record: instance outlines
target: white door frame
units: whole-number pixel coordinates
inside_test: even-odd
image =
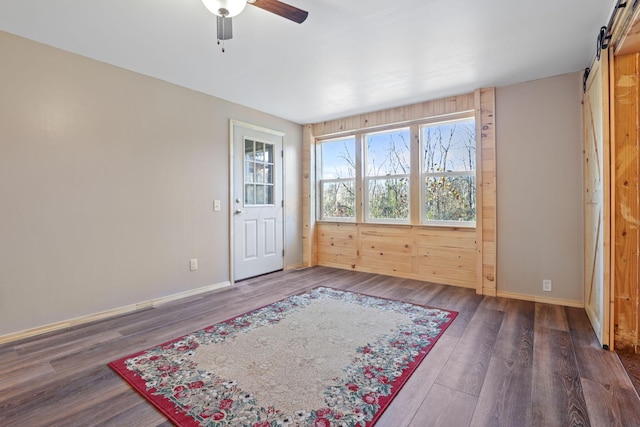
[[[277,136],[282,138],[282,151],[284,154],[285,148],[285,133],[271,129],[251,124],[241,121],[233,119],[229,119],[229,191],[228,195],[229,217],[229,281],[232,286],[235,282],[234,271],[235,271],[234,238],[234,213],[235,209],[234,196],[234,191],[236,183],[234,181],[234,164],[235,160],[234,151],[234,127],[237,126],[264,133]],[[285,158],[282,154],[281,161],[282,196],[284,205],[282,210],[283,222],[282,232],[283,244],[283,250],[286,250],[286,234],[285,211],[287,196],[286,198],[285,171]],[[283,269],[286,268],[285,258],[283,258]]]

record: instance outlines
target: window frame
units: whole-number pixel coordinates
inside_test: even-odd
[[[359,155],[358,142],[358,138],[353,135],[345,135],[329,138],[317,141],[316,148],[316,173],[317,193],[319,196],[316,201],[316,209],[318,221],[333,222],[342,222],[353,223],[357,222],[358,209],[357,198],[358,188],[357,190],[358,180],[358,176],[357,159]],[[354,145],[354,151],[356,166],[354,169],[354,176],[350,178],[322,178],[323,166],[322,144],[325,143],[349,140],[353,139]],[[334,183],[348,182],[353,182],[353,187],[356,193],[354,203],[354,216],[344,217],[338,217],[324,216],[324,183]]]
[[[454,118],[446,120],[439,120],[422,123],[418,126],[419,149],[420,157],[419,161],[420,165],[420,190],[420,207],[419,211],[420,219],[419,224],[429,226],[436,226],[470,228],[476,228],[478,215],[477,191],[478,179],[478,139],[477,130],[474,134],[475,146],[475,169],[467,171],[433,172],[429,172],[425,170],[422,155],[424,151],[423,128],[429,126],[441,124],[470,121],[474,121],[474,129],[476,129],[476,116],[470,112],[465,115],[461,114]],[[461,177],[463,176],[471,176],[475,177],[476,193],[475,191],[476,221],[471,221],[433,220],[426,220],[426,179],[430,177]]]
[[[411,173],[412,169],[411,164],[411,146],[409,146],[409,174],[403,174],[369,175],[367,171],[369,154],[367,138],[372,135],[377,135],[396,132],[407,131],[409,135],[409,144],[412,138],[412,130],[410,126],[402,125],[389,127],[383,130],[371,131],[362,134],[361,141],[361,146],[363,162],[362,181],[363,186],[362,195],[363,200],[362,209],[364,222],[374,224],[411,224],[411,194],[412,190],[411,179]],[[408,183],[407,218],[375,218],[371,217],[369,184],[371,180],[390,180],[393,179],[406,179]]]
[[[328,135],[315,138],[315,178],[316,195],[316,222],[343,222],[360,224],[403,225],[443,228],[454,228],[477,229],[479,214],[478,184],[480,180],[480,135],[478,129],[478,120],[475,110],[466,110],[441,116],[435,116],[384,125]],[[453,176],[474,176],[476,185],[475,199],[476,221],[466,221],[426,220],[426,188],[424,184],[427,176],[422,160],[423,148],[422,128],[426,126],[449,123],[459,121],[470,121],[474,123],[476,156],[474,171],[432,172],[428,176],[448,177]],[[408,128],[410,140],[410,174],[367,176],[365,172],[366,162],[366,135],[394,131]],[[409,184],[408,205],[408,219],[369,218],[368,180],[372,179],[407,179]],[[355,178],[322,179],[322,162],[321,143],[350,138],[355,138]],[[353,181],[356,192],[354,217],[323,217],[322,212],[323,191],[322,183],[341,180]]]

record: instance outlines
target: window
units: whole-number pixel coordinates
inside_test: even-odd
[[[274,205],[274,145],[249,139],[245,139],[244,177],[245,193],[245,206],[266,205]]]
[[[421,127],[421,134],[423,183],[422,194],[423,203],[422,222],[427,223],[439,222],[444,224],[453,222],[474,225],[476,218],[476,159],[475,122],[472,118],[453,122],[425,125]]]
[[[409,201],[410,191],[409,187],[410,173],[410,132],[408,128],[365,135],[366,147],[365,191],[367,220],[409,221]]]
[[[356,192],[355,187],[356,180],[355,167],[356,156],[355,151],[356,146],[354,137],[323,141],[319,146],[318,157],[320,184],[320,219],[355,219]]]
[[[457,226],[475,226],[476,218],[476,136],[473,112],[464,112],[446,121],[427,119],[397,128],[388,127],[377,132],[359,132],[352,136],[319,141],[317,147],[317,168],[319,199],[319,220],[354,220],[372,223],[416,223],[430,225]]]

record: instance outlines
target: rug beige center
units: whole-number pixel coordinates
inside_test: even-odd
[[[342,368],[350,364],[356,354],[357,348],[373,342],[382,334],[389,333],[400,325],[410,323],[408,316],[385,310],[382,317],[379,309],[360,306],[337,300],[327,299],[314,301],[304,309],[290,315],[279,322],[238,334],[235,338],[218,344],[201,346],[192,358],[199,368],[215,373],[222,378],[236,380],[240,388],[251,391],[263,405],[272,406],[289,413],[298,410],[311,410],[325,406],[323,393],[328,383],[342,376]]]

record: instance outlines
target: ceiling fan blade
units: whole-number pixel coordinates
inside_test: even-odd
[[[220,42],[220,40],[228,40],[232,38],[232,18],[225,18],[217,15],[217,38]]]
[[[308,12],[282,2],[277,0],[255,0],[253,1],[249,0],[248,2],[253,5],[262,9],[280,16],[300,24],[305,21],[308,15]]]

